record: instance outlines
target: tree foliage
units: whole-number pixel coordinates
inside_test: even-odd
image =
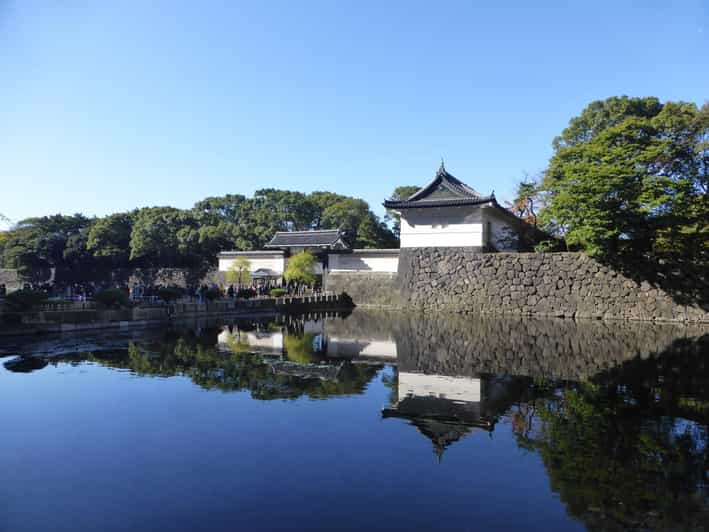
[[[420,187],[413,185],[406,185],[404,186],[400,186],[395,189],[390,198],[392,200],[405,200],[418,191]],[[384,220],[391,225],[393,233],[397,239],[400,238],[400,231],[401,227],[400,222],[400,214],[388,209]]]
[[[0,267],[16,268],[25,273],[50,267],[89,268],[99,265],[111,267],[140,266],[190,266],[214,264],[218,252],[225,250],[246,250],[261,249],[279,231],[341,228],[350,244],[359,247],[391,247],[397,244],[395,237],[362,200],[327,192],[315,192],[311,194],[273,189],[261,189],[251,197],[235,194],[206,198],[196,203],[192,209],[179,209],[171,207],[152,207],[91,219],[79,214],[72,216],[59,215],[22,220],[7,231],[0,232]]]
[[[316,278],[313,271],[315,264],[315,258],[311,253],[304,251],[294,255],[288,259],[287,267],[284,273],[284,279],[289,282],[298,282],[310,286],[315,282]]]
[[[564,237],[569,245],[579,247],[596,256],[609,256],[629,253],[670,252],[697,257],[706,255],[709,245],[709,106],[698,109],[695,104],[683,102],[661,102],[656,98],[631,98],[624,96],[591,103],[554,141],[554,154],[546,171],[542,188],[548,203],[539,215],[546,227]]]
[[[251,264],[249,260],[244,257],[237,257],[230,265],[225,275],[226,281],[231,284],[236,284],[240,286],[244,286],[248,284],[251,278],[250,268]]]

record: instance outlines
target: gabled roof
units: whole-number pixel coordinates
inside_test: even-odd
[[[484,196],[446,171],[442,161],[441,165],[432,181],[405,200],[385,200],[384,207],[392,209],[454,206],[463,205],[474,205],[495,202],[494,194]]]
[[[309,247],[325,247],[338,245],[344,245],[342,238],[343,236],[340,230],[319,230],[305,231],[277,232],[269,243],[264,246],[267,248]]]

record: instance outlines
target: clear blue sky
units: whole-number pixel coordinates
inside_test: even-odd
[[[623,94],[702,102],[709,98],[709,0],[553,2],[311,1],[92,1],[0,0],[0,211],[13,219],[59,212],[98,215],[149,205],[188,207],[203,197],[270,187],[307,191],[323,189],[365,198],[380,215],[382,200],[399,184],[424,184],[432,177],[443,155],[448,170],[484,193],[494,189],[499,199],[507,198],[523,172],[538,173],[550,157],[552,138],[591,100]]]

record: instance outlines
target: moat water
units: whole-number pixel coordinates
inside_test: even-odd
[[[1,340],[0,345],[0,391],[2,430],[0,441],[0,531],[307,530],[704,530],[709,520],[709,329],[643,323],[551,321],[355,312],[348,316],[283,317],[227,323],[187,323],[174,329]]]

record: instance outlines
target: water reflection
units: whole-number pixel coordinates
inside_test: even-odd
[[[12,372],[42,371],[47,365],[95,363],[148,376],[184,376],[205,389],[248,392],[258,400],[331,397],[363,394],[378,374],[390,389],[389,403],[374,414],[392,424],[401,419],[429,440],[438,461],[450,447],[467,438],[495,438],[500,430],[513,433],[517,448],[540,455],[553,490],[558,493],[568,512],[591,529],[701,529],[709,520],[709,337],[705,328],[658,324],[559,320],[481,319],[356,312],[349,316],[280,317],[275,320],[237,321],[107,340],[105,349],[14,358],[3,363]]]

